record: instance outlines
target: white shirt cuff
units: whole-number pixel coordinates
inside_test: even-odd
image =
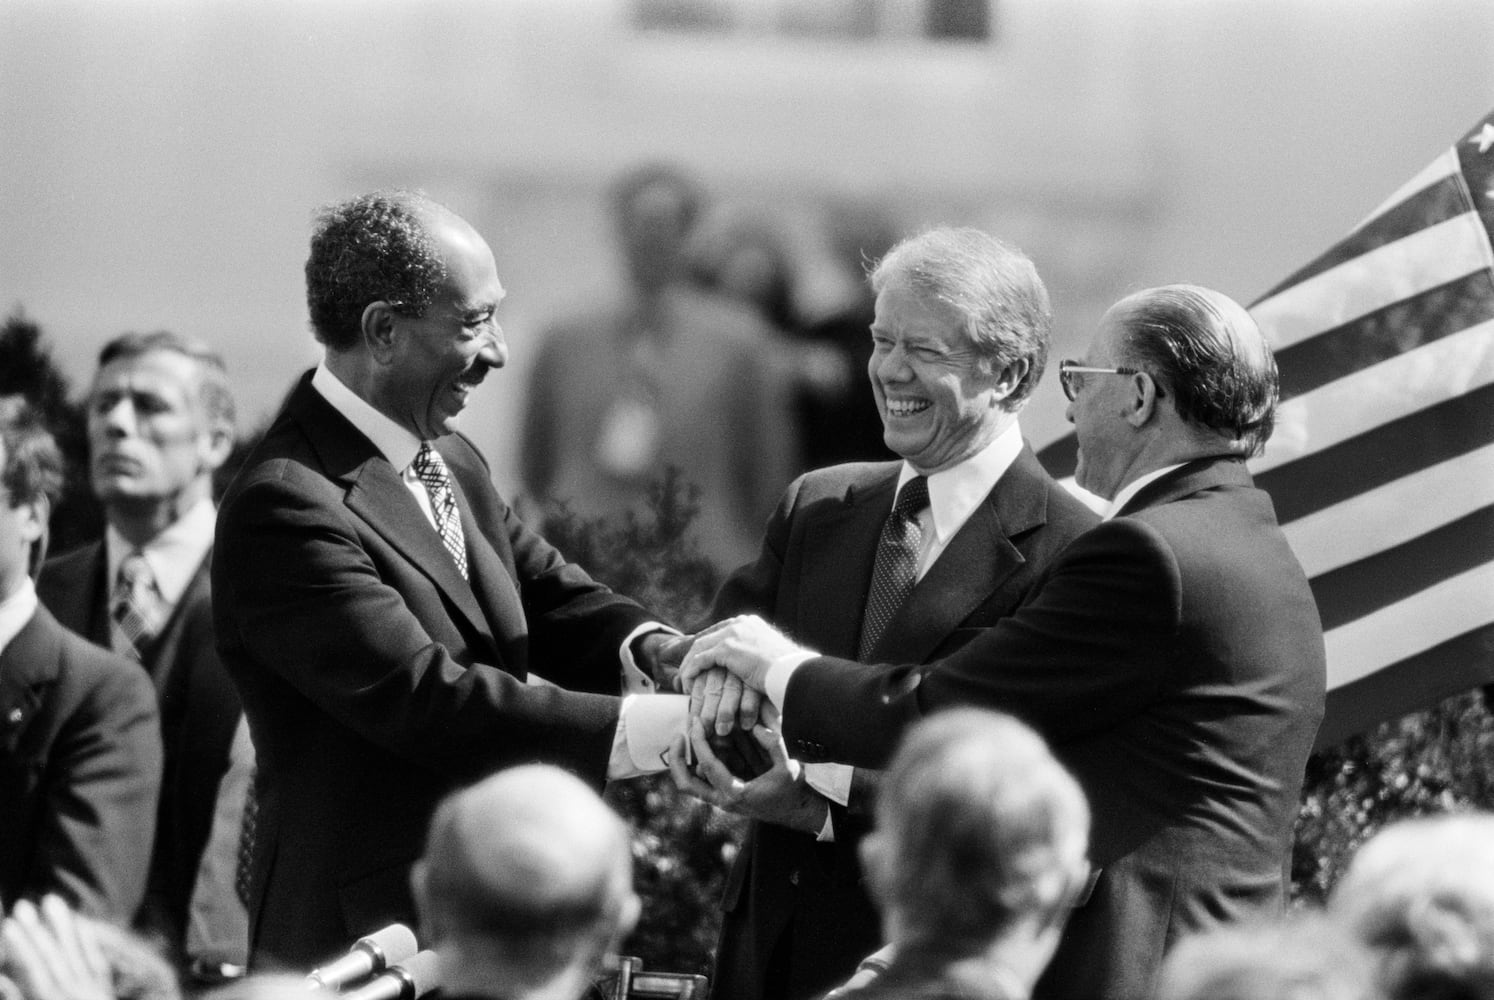
[[[688,720],[689,699],[686,695],[659,694],[655,695],[628,695],[623,698],[607,773],[608,779],[623,779],[662,771],[668,768],[663,755],[676,735],[684,731]]]
[[[765,692],[770,700],[777,706],[781,714],[786,715],[784,702],[789,681],[794,671],[805,662],[820,655],[812,651],[800,649],[783,655],[772,663],[764,680]]]
[[[834,763],[811,763],[803,765],[806,783],[815,790],[840,806],[846,806],[848,802],[854,768],[849,765]]]
[[[621,694],[643,694],[652,693],[657,689],[653,679],[638,666],[632,651],[632,643],[641,636],[654,632],[662,632],[676,636],[682,634],[677,630],[658,622],[648,622],[637,627],[624,639],[619,652],[619,658],[622,666],[621,683]]]

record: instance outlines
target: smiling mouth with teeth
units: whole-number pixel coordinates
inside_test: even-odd
[[[910,416],[928,409],[932,404],[926,400],[919,401],[888,401],[886,407],[888,413],[893,416]]]

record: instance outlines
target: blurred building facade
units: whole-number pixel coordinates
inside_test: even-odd
[[[501,487],[515,482],[518,416],[539,329],[578,299],[621,286],[602,191],[620,169],[644,159],[672,158],[699,173],[715,196],[783,213],[808,267],[800,291],[806,313],[833,309],[851,278],[836,270],[822,237],[823,207],[834,198],[883,202],[907,229],[940,222],[984,227],[1027,249],[1051,286],[1057,319],[1055,358],[1079,349],[1106,304],[1130,289],[1168,281],[1194,280],[1248,301],[1321,250],[1494,103],[1494,12],[1485,0],[830,0],[407,0],[378,2],[2,0],[0,29],[0,309],[24,306],[81,381],[101,343],[124,329],[173,328],[215,340],[228,356],[248,422],[266,415],[318,351],[307,329],[301,274],[313,207],[370,186],[419,186],[472,220],[492,243],[510,297],[499,315],[511,341],[512,365],[476,396],[465,426],[495,460]],[[1024,421],[1038,445],[1062,432],[1061,394],[1043,386]]]

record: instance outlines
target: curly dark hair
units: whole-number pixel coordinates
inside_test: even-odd
[[[1185,421],[1232,438],[1237,453],[1247,458],[1260,452],[1274,429],[1274,414],[1279,395],[1279,376],[1274,356],[1249,314],[1231,299],[1218,292],[1192,285],[1171,285],[1135,293],[1113,307],[1126,333],[1125,359],[1152,376]]]
[[[63,478],[63,464],[60,450],[35,410],[20,396],[2,396],[0,400],[0,440],[4,446],[4,461],[0,471],[0,483],[9,495],[11,507],[44,499],[49,505],[55,504],[61,493]]]
[[[327,207],[319,212],[305,268],[310,319],[316,338],[332,349],[349,349],[360,340],[362,314],[369,303],[384,300],[406,315],[420,316],[429,305],[446,273],[444,261],[427,223],[444,208],[420,192],[396,190],[374,192]]]

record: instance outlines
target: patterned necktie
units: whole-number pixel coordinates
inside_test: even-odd
[[[427,442],[423,442],[412,464],[413,469],[429,495],[438,533],[464,579],[468,577],[468,570],[464,536],[447,469],[442,456]]]
[[[116,648],[138,660],[165,622],[167,609],[149,565],[137,549],[128,554],[120,565],[111,600],[111,616],[116,628]]]
[[[916,581],[921,535],[918,514],[929,505],[927,477],[917,476],[906,483],[899,493],[892,511],[885,522],[878,546],[874,572],[864,615],[857,659],[867,661],[890,620],[906,600]]]

